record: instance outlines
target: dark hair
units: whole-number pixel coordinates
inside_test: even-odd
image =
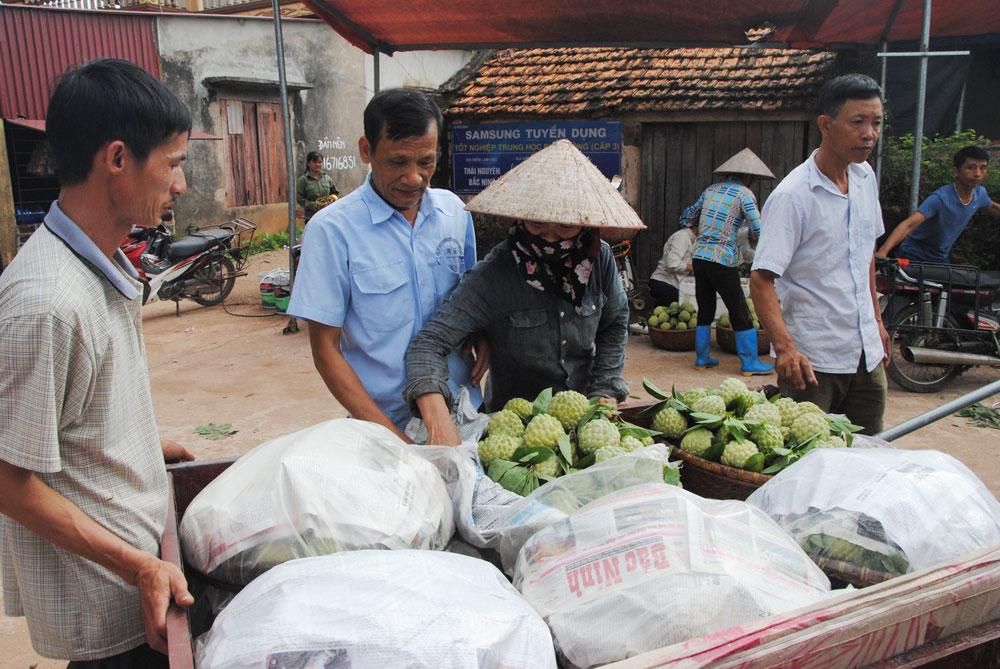
[[[981,147],[975,145],[971,145],[962,148],[957,151],[953,158],[953,164],[956,169],[961,168],[964,164],[966,160],[970,159],[978,161],[989,161],[990,157],[989,153]]]
[[[46,119],[46,133],[56,164],[59,183],[65,187],[83,182],[90,173],[95,155],[101,147],[112,141],[122,140],[140,164],[146,160],[153,149],[164,144],[178,133],[189,133],[192,126],[191,116],[187,108],[157,79],[133,63],[116,59],[99,59],[66,71],[57,82],[50,99]]]
[[[873,98],[882,99],[882,90],[876,81],[867,75],[853,73],[839,76],[827,81],[820,90],[817,97],[817,114],[836,117],[847,100],[869,100]]]
[[[315,160],[321,160],[324,158],[323,154],[317,151],[309,151],[306,157],[306,164]]]
[[[372,151],[374,151],[384,126],[387,139],[397,140],[422,136],[427,133],[429,125],[433,122],[439,134],[443,124],[442,114],[437,104],[426,94],[416,89],[394,88],[380,91],[374,95],[364,111],[364,133]]]

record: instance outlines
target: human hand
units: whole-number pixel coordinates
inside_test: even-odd
[[[180,444],[171,440],[161,438],[161,446],[163,453],[164,461],[168,463],[193,461],[197,458],[192,451]]]
[[[888,332],[881,320],[878,320],[878,326],[879,334],[883,347],[883,356],[882,363],[884,367],[888,366],[890,360],[891,342]]]
[[[612,407],[617,407],[617,399],[610,397],[601,397],[597,399],[599,403],[605,405]]]
[[[879,249],[875,254],[875,258],[882,259],[884,259],[888,257],[888,252],[887,250]]]
[[[450,417],[443,419],[424,422],[428,431],[427,445],[433,445],[458,446],[462,441],[457,429]]]
[[[807,357],[793,348],[789,351],[777,353],[775,368],[780,381],[787,383],[797,390],[804,390],[807,385],[817,386],[818,382],[813,371],[811,364]]]
[[[194,603],[194,599],[188,590],[186,580],[180,569],[175,565],[150,555],[135,573],[134,581],[140,592],[140,611],[148,642],[153,649],[165,654],[167,650],[166,615],[171,601],[186,608]]]
[[[466,346],[466,353],[474,356],[474,364],[470,371],[470,380],[472,384],[478,386],[489,367],[490,352],[491,353],[489,341],[485,335],[474,335],[469,341]]]

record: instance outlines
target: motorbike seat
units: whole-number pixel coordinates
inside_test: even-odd
[[[200,230],[185,237],[171,243],[167,251],[167,256],[172,260],[179,260],[194,255],[203,251],[219,241],[224,241],[233,235],[230,231],[219,228],[210,228]]]
[[[904,271],[915,279],[923,278],[924,281],[929,281],[958,287],[975,288],[977,275],[975,271],[967,269],[951,268],[944,266],[921,265],[917,263],[912,263]],[[1000,271],[981,271],[978,273],[980,290],[995,291],[1000,289]]]

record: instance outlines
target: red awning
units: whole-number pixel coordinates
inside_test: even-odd
[[[923,0],[652,0],[589,0],[580,3],[561,0],[508,0],[499,4],[474,0],[328,0],[304,0],[316,13],[350,42],[370,53],[431,49],[550,46],[708,46],[748,44],[744,31],[770,23],[778,29],[769,41],[800,47],[817,47],[835,44],[878,44],[895,7],[899,6],[888,35],[890,41],[917,40],[921,35]],[[930,31],[933,37],[989,37],[1000,41],[1000,0],[935,0]]]
[[[45,132],[45,119],[5,118],[4,122],[21,126],[41,132]],[[190,140],[222,140],[221,136],[211,134],[199,131],[192,131],[190,134]]]

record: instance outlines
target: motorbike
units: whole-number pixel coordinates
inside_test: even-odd
[[[179,300],[190,299],[205,307],[221,303],[232,291],[237,277],[245,275],[242,271],[247,259],[243,252],[243,241],[250,242],[257,226],[248,220],[238,218],[214,227],[197,229],[186,236],[176,240],[163,222],[154,227],[135,226],[120,247],[138,273],[144,286],[143,305],[160,300],[174,300],[179,316]]]
[[[879,259],[876,265],[876,281],[883,321],[890,336],[891,348],[887,373],[898,385],[912,392],[936,392],[972,366],[1000,366],[1000,272],[981,271],[971,266],[912,262],[905,259]]]

